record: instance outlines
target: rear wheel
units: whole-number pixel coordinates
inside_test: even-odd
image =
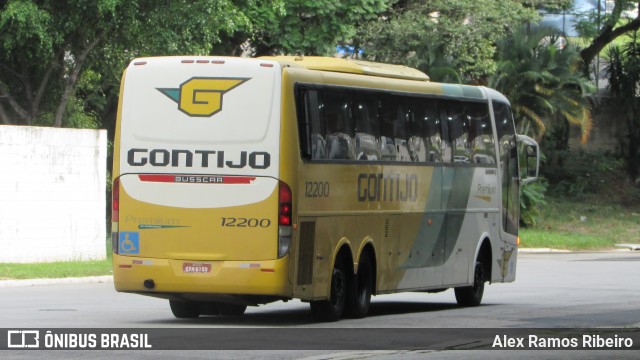
[[[222,303],[218,303],[217,305],[217,309],[221,315],[228,316],[242,316],[246,310],[247,306],[245,305],[232,304]]]
[[[200,303],[200,307],[199,309],[200,315],[210,315],[208,316],[215,315],[219,315],[220,313],[219,309],[218,308],[218,303],[214,302],[202,302],[204,303]]]
[[[330,322],[339,320],[341,318],[344,311],[347,294],[347,277],[344,264],[342,261],[337,261],[332,272],[330,300],[312,301],[310,304],[313,318],[317,321]]]
[[[354,281],[350,287],[346,304],[345,313],[348,317],[357,318],[362,318],[366,316],[370,307],[370,302],[372,294],[374,281],[374,273],[372,263],[368,255],[363,255],[358,266],[358,272],[354,277]]]
[[[200,314],[200,305],[196,302],[185,301],[175,300],[169,300],[170,307],[173,314],[176,318],[198,318]]]
[[[470,307],[480,305],[483,296],[485,281],[484,269],[483,264],[479,261],[477,261],[475,266],[474,277],[474,282],[472,286],[464,287],[459,287],[455,288],[455,294],[457,302],[460,306]]]

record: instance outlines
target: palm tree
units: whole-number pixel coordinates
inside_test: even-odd
[[[514,114],[522,133],[530,132],[540,140],[548,128],[559,124],[564,127],[567,122],[581,127],[583,143],[587,141],[592,125],[589,103],[586,96],[594,87],[581,73],[579,52],[573,45],[558,46],[560,37],[554,30],[541,28],[533,30],[519,30],[498,43],[497,71],[489,80],[489,85],[505,94],[511,101]]]
[[[627,155],[628,173],[632,181],[638,179],[640,163],[640,44],[638,41],[638,31],[630,36],[632,40],[621,46],[615,46],[608,49],[608,56],[610,61],[605,71],[609,80],[609,89],[614,97],[614,104],[621,110],[625,117],[628,131],[628,153]]]

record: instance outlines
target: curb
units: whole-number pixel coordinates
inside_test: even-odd
[[[627,243],[623,244],[615,244],[616,247],[622,248],[626,250],[626,249],[634,251],[640,250],[640,244],[630,244]]]
[[[560,249],[544,248],[518,248],[518,253],[569,253],[573,251]]]
[[[640,250],[640,244],[616,244],[615,246],[620,248],[607,249],[603,250],[567,250],[563,249],[541,248],[518,248],[518,253],[531,253],[535,254],[546,253],[625,253],[632,252]]]
[[[39,279],[11,280],[0,280],[0,288],[9,287],[25,287],[45,285],[59,285],[76,284],[99,283],[113,283],[113,276],[109,275],[107,276],[95,276],[91,277],[69,278]]]

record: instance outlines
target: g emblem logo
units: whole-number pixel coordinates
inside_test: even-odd
[[[220,111],[222,107],[223,94],[249,80],[249,78],[216,78],[194,77],[181,84],[179,89],[171,88],[158,88],[159,91],[178,104],[178,109],[191,117],[209,117]]]

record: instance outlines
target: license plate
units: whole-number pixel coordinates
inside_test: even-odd
[[[211,264],[195,263],[183,263],[183,272],[186,273],[207,273],[211,272]]]

